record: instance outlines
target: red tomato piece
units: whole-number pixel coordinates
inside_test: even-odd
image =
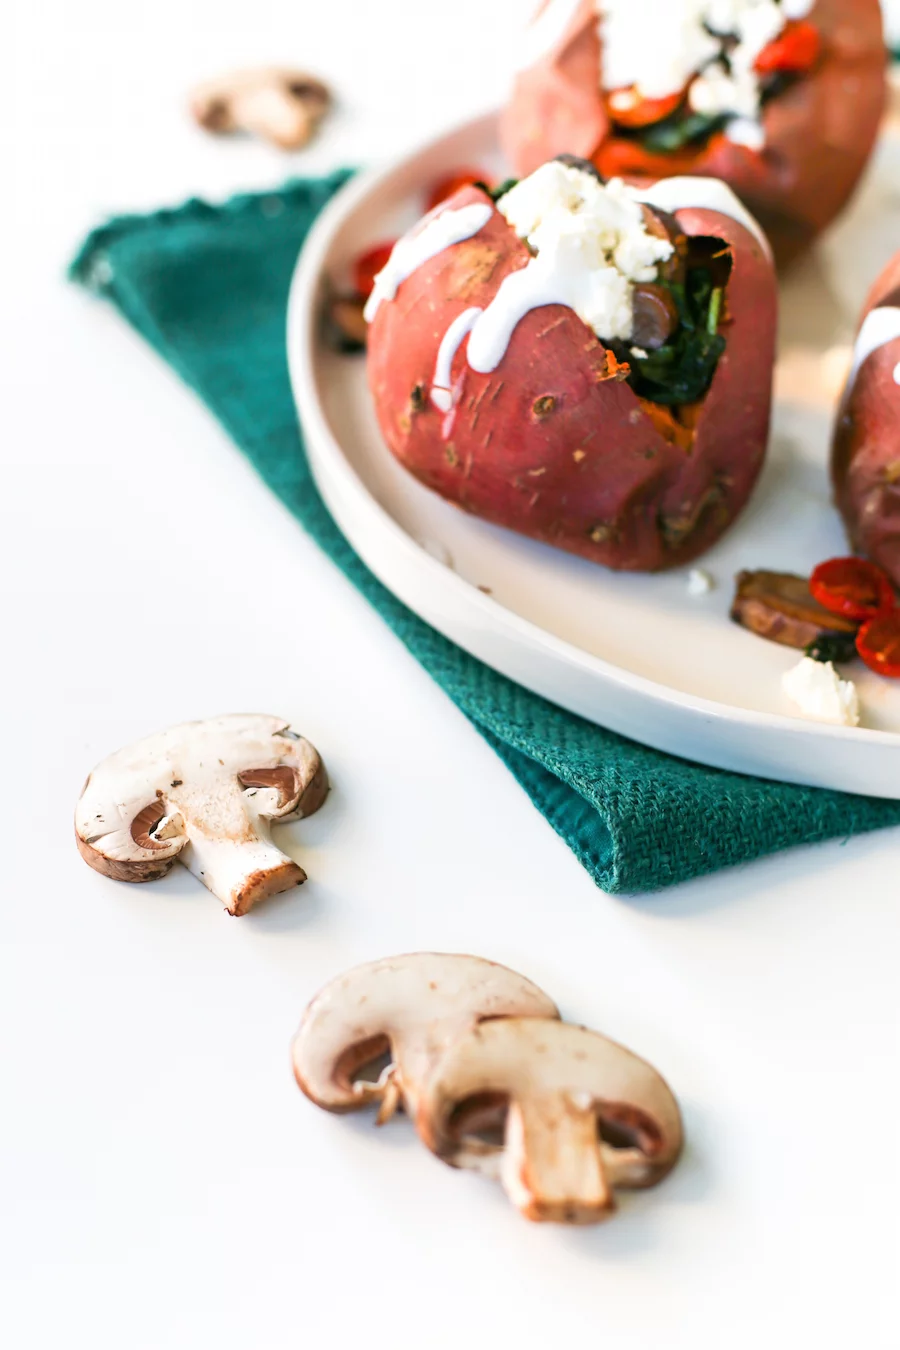
[[[817,26],[805,20],[788,21],[781,34],[766,46],[759,55],[755,63],[755,69],[759,74],[792,73],[802,73],[808,70],[815,64],[821,49],[821,39]]]
[[[856,639],[858,653],[867,666],[878,674],[891,678],[900,678],[900,611],[894,609],[869,620],[860,630]]]
[[[660,98],[642,98],[631,89],[613,90],[606,98],[606,106],[610,119],[618,125],[630,128],[640,128],[653,125],[674,113],[684,100],[684,91]]]
[[[815,568],[810,581],[810,590],[815,599],[831,612],[859,620],[871,619],[893,609],[896,604],[896,597],[888,577],[877,565],[856,557],[831,559]]]
[[[603,177],[607,179],[617,177],[655,180],[679,174],[690,174],[702,150],[693,147],[667,152],[648,152],[638,142],[624,138],[614,137],[604,142],[591,158]]]
[[[386,266],[395,245],[395,241],[380,244],[371,249],[357,259],[354,265],[353,272],[357,293],[363,298],[367,299],[373,290],[375,278],[380,271]]]
[[[486,182],[486,176],[478,170],[469,169],[460,171],[443,179],[434,186],[428,199],[426,210],[430,211],[461,189],[477,182]]]

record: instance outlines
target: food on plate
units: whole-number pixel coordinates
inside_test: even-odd
[[[856,643],[858,654],[868,667],[876,673],[889,678],[900,678],[900,610],[896,609],[880,614],[866,622],[860,629]]]
[[[867,560],[852,557],[831,559],[816,567],[809,581],[793,574],[766,571],[740,572],[730,617],[752,632],[786,646],[802,649],[805,655],[797,665],[786,672],[781,680],[785,692],[807,717],[853,727],[860,723],[858,692],[851,681],[839,678],[834,666],[859,657],[873,670],[887,677],[900,678],[900,614],[896,595],[884,571]]]
[[[331,94],[327,86],[318,78],[296,70],[277,68],[259,68],[231,73],[199,85],[191,94],[191,110],[196,121],[207,130],[220,134],[243,132],[258,136],[285,150],[301,149],[310,141],[331,104]]]
[[[309,1004],[293,1043],[294,1076],[307,1098],[328,1111],[343,1113],[378,1103],[378,1125],[403,1108],[427,1146],[451,1166],[472,1168],[501,1179],[512,1201],[531,1219],[573,1224],[599,1222],[615,1210],[614,1189],[654,1186],[675,1166],[683,1143],[679,1108],[667,1084],[651,1066],[612,1041],[583,1028],[562,1023],[555,1005],[535,984],[503,966],[473,956],[417,953],[368,963],[332,981]]]
[[[831,662],[824,662],[805,656],[782,676],[782,688],[804,715],[814,720],[854,727],[859,726],[860,714],[857,690],[851,681],[840,678]]]
[[[715,587],[715,580],[709,572],[700,568],[692,568],[689,574],[687,584],[688,594],[693,597],[698,597],[710,593]]]
[[[708,549],[743,508],[761,468],[768,434],[777,301],[769,249],[755,222],[725,185],[704,179],[672,179],[637,191],[615,180],[605,184],[592,166],[568,159],[548,163],[520,183],[490,192],[476,185],[461,190],[399,241],[369,296],[369,380],[381,429],[392,454],[424,484],[473,514],[608,566],[628,570],[656,570],[688,562]]]
[[[616,1208],[615,1190],[650,1187],[661,1181],[676,1164],[683,1144],[681,1114],[670,1088],[654,1068],[620,1045],[584,1027],[531,1018],[513,1018],[485,1023],[463,1035],[445,1052],[421,1095],[415,1125],[425,1144],[449,1165],[475,1170],[500,1181],[514,1205],[530,1220],[578,1224],[596,1223],[609,1217]]]
[[[827,560],[815,568],[810,579],[810,592],[821,605],[832,613],[858,621],[869,619],[895,607],[896,598],[888,577],[878,566],[863,559],[850,557]]]
[[[244,915],[259,901],[300,884],[307,878],[301,867],[271,842],[271,823],[309,816],[320,808],[328,792],[328,778],[317,751],[282,719],[263,715],[230,715],[175,726],[110,755],[89,774],[76,807],[76,841],[82,857],[97,871],[118,881],[148,882],[164,876],[178,859],[218,897],[232,915]]]
[[[461,1036],[488,1019],[517,1016],[555,1019],[559,1015],[552,1001],[533,983],[501,965],[472,956],[416,952],[363,965],[332,981],[310,1002],[293,1043],[293,1065],[298,1086],[317,1105],[332,1112],[348,1112],[379,1102],[378,1124],[386,1122],[400,1105],[413,1120],[424,1082],[448,1047]]]
[[[555,154],[566,152],[590,158],[604,175],[647,181],[684,173],[726,180],[753,212],[771,239],[779,262],[790,261],[838,214],[851,195],[873,147],[885,100],[885,58],[879,0],[612,0],[545,0],[523,38],[513,95],[503,117],[502,139],[515,168],[524,175]]]
[[[832,450],[832,476],[837,503],[852,546],[883,568],[895,586],[900,586],[900,253],[896,255],[871,289],[864,308],[854,350],[854,358],[836,421]]]
[[[809,580],[793,574],[762,570],[740,572],[736,579],[736,591],[730,617],[737,623],[760,636],[783,645],[805,650],[825,638],[843,640],[851,655],[858,626],[856,621],[825,608],[811,592]]]

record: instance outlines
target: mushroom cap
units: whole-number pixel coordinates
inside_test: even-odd
[[[684,1137],[679,1106],[665,1081],[651,1065],[612,1040],[581,1026],[529,1018],[514,1018],[478,1025],[450,1046],[420,1094],[416,1127],[425,1144],[447,1163],[501,1178],[511,1197],[530,1218],[593,1223],[613,1210],[612,1187],[639,1188],[655,1185],[673,1168],[680,1154]],[[496,1140],[483,1135],[487,1126],[504,1131]]]
[[[76,807],[75,822],[77,845],[85,860],[98,871],[119,880],[144,881],[163,876],[190,842],[186,819],[197,822],[206,836],[232,838],[237,849],[246,842],[247,817],[236,820],[234,806],[239,795],[253,793],[252,816],[262,821],[281,820],[312,814],[324,801],[328,788],[324,767],[314,746],[291,730],[283,718],[257,714],[234,714],[178,725],[121,749],[101,762],[88,777]],[[294,865],[293,884],[303,879],[302,869]]]
[[[361,965],[329,983],[309,1004],[292,1045],[293,1065],[299,1087],[314,1103],[333,1112],[348,1112],[385,1098],[388,1092],[397,1093],[409,1115],[414,1116],[421,1084],[455,1039],[485,1019],[515,1016],[556,1018],[560,1015],[551,1000],[531,981],[501,965],[474,956],[416,952]],[[356,1077],[361,1068],[391,1056],[377,1082],[363,1081]]]

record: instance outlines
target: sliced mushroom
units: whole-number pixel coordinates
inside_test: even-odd
[[[385,959],[361,966],[332,981],[309,1004],[293,1043],[293,1065],[297,1083],[308,1098],[327,1111],[349,1112],[379,1101],[379,1124],[390,1118],[400,1104],[414,1119],[422,1084],[451,1044],[485,1019],[515,1016],[558,1018],[556,1006],[537,986],[517,973],[490,961],[466,955],[419,953]]]
[[[191,95],[191,110],[196,121],[207,130],[221,134],[244,132],[260,136],[285,150],[300,149],[308,143],[331,103],[331,95],[326,85],[315,77],[295,70],[272,68],[262,68],[237,72],[209,81],[197,87]]]
[[[672,243],[674,251],[669,258],[660,264],[659,276],[670,282],[684,282],[687,260],[690,244],[687,236],[675,216],[658,208],[651,208],[645,204],[642,207],[643,224],[648,233],[656,237],[665,239]]]
[[[141,883],[163,876],[178,859],[236,915],[244,915],[257,901],[293,887],[307,878],[301,867],[272,844],[269,822],[309,816],[320,807],[328,791],[328,778],[316,749],[279,718],[262,715],[232,715],[180,725],[145,739],[108,757],[89,775],[77,804],[75,821],[78,849],[91,867],[114,879]]]
[[[736,592],[731,611],[731,619],[760,636],[786,646],[803,649],[824,637],[856,634],[858,623],[828,611],[815,600],[810,592],[808,579],[792,574],[761,570],[757,571],[743,571],[736,577]]]
[[[671,291],[663,286],[650,283],[640,283],[633,288],[633,328],[631,342],[640,349],[653,350],[663,346],[679,326],[678,308]]]
[[[655,1069],[623,1047],[586,1028],[545,1020],[515,1018],[478,1025],[448,1049],[421,1095],[415,1126],[426,1145],[451,1166],[472,1169],[500,1180],[511,1200],[528,1219],[575,1224],[595,1223],[608,1217],[616,1207],[614,1189],[651,1187],[664,1178],[679,1158],[683,1138],[680,1112],[673,1094]]]

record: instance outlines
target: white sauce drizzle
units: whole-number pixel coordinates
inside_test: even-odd
[[[459,348],[484,311],[477,307],[472,307],[461,313],[451,324],[442,341],[437,357],[431,393],[431,401],[441,412],[448,413],[452,407],[452,364]]]
[[[848,391],[852,388],[863,364],[874,352],[896,338],[900,338],[900,307],[884,306],[873,309],[866,317],[861,326],[854,348],[853,363],[847,383]],[[893,370],[893,380],[900,386],[900,363]]]
[[[525,70],[536,64],[559,45],[581,6],[582,0],[548,0],[546,6],[528,26],[519,39],[515,63],[516,70]]]
[[[443,337],[437,356],[430,400],[442,413],[452,412],[452,364],[464,340],[469,337],[467,357],[470,368],[481,374],[492,373],[502,362],[516,327],[532,309],[559,303],[577,311],[583,301],[584,272],[568,265],[557,249],[547,248],[518,270],[506,276],[487,309],[469,308],[456,317]],[[420,233],[400,241],[377,282],[365,311],[369,323],[382,300],[395,298],[400,283],[446,248],[473,236],[487,223],[493,212],[492,206],[479,204],[456,211],[447,211],[430,221]],[[725,183],[698,177],[681,177],[661,181],[644,192],[634,191],[634,199],[669,212],[692,207],[712,210],[737,220],[755,236],[769,256],[769,244],[758,224]],[[892,314],[894,326],[881,341],[900,335],[900,309],[876,310],[870,316]],[[858,344],[863,343],[867,328],[864,324]],[[855,370],[869,352],[859,356]]]
[[[650,188],[636,194],[639,200],[649,205],[671,213],[690,208],[711,210],[735,219],[754,235],[767,255],[771,257],[771,247],[759,224],[727,185],[719,180],[692,176],[681,176],[659,181]]]
[[[405,237],[397,243],[385,268],[376,276],[374,287],[364,310],[365,321],[372,322],[382,301],[394,299],[401,284],[420,267],[447,248],[471,238],[485,226],[493,213],[492,205],[476,203],[456,210],[448,210],[429,220],[419,233]]]

